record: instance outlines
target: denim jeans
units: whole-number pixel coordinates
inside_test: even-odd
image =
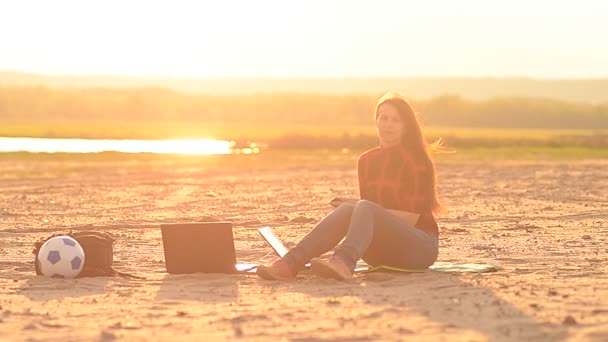
[[[361,258],[371,265],[382,265],[412,269],[422,269],[426,268],[434,263],[438,254],[438,243],[437,238],[405,222],[395,215],[374,202],[361,200],[354,204],[342,204],[319,222],[284,258],[293,270],[301,270],[311,259],[334,249],[334,255],[343,259],[349,267],[354,268],[357,261]]]

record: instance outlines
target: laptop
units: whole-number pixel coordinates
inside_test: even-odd
[[[235,273],[236,257],[231,222],[206,222],[202,223],[160,224],[167,273],[172,274],[205,273]]]

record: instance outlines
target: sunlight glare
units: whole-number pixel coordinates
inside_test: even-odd
[[[133,153],[177,154],[186,155],[216,155],[236,153],[242,153],[247,154],[258,153],[259,149],[253,145],[249,153],[241,152],[246,149],[241,149],[240,152],[234,150],[236,143],[232,141],[205,139],[154,140],[118,140],[102,139],[98,140],[80,139],[53,139],[31,138],[0,138],[0,152],[40,152],[55,153],[59,152],[68,153],[94,153],[112,151],[116,152]]]

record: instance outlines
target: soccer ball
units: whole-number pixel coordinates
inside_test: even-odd
[[[74,278],[82,271],[85,260],[85,255],[83,250],[79,243],[73,238],[66,235],[54,237],[46,241],[40,248],[37,261],[39,271],[45,276],[57,278]]]

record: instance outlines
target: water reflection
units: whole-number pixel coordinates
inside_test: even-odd
[[[59,152],[68,153],[94,153],[111,151],[129,153],[145,153],[168,154],[197,155],[244,154],[254,154],[260,151],[259,147],[254,143],[238,147],[234,141],[207,139],[152,140],[126,140],[104,139],[58,139],[36,138],[0,138],[0,152],[38,152],[55,153]]]

